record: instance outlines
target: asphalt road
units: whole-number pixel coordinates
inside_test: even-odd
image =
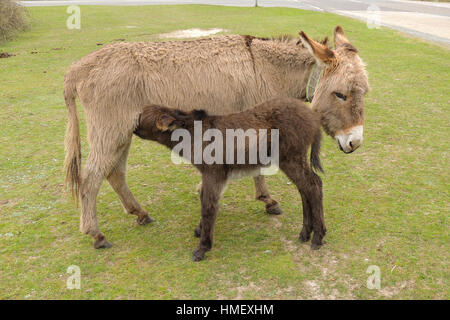
[[[425,39],[450,45],[450,3],[443,3],[397,0],[258,0],[258,5],[268,7],[289,7],[307,10],[332,12],[362,20],[368,22],[368,27],[385,26],[399,30]],[[60,5],[65,6],[73,4],[86,5],[134,5],[201,4],[239,6],[251,6],[255,5],[255,0],[172,0],[48,0],[44,1],[36,0],[19,2],[26,6],[51,6]]]

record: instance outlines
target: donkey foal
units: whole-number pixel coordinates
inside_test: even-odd
[[[271,150],[271,143],[278,143],[271,138],[270,129],[278,129],[279,135],[279,167],[296,186],[302,197],[303,211],[303,227],[300,233],[300,240],[304,242],[308,241],[314,231],[311,248],[318,249],[322,244],[322,240],[326,232],[323,210],[322,197],[322,183],[320,178],[311,168],[322,171],[319,157],[321,137],[319,114],[311,110],[300,100],[289,98],[275,98],[242,112],[223,116],[216,116],[208,115],[204,110],[194,110],[190,112],[184,112],[174,109],[156,105],[147,106],[140,115],[139,123],[134,133],[144,139],[156,141],[172,149],[177,145],[179,141],[172,141],[172,132],[177,129],[185,129],[194,138],[194,122],[200,120],[204,131],[211,129],[219,130],[225,138],[228,129],[243,129],[246,133],[248,129],[267,129],[267,149]],[[228,180],[232,178],[248,175],[258,175],[261,168],[267,166],[258,158],[255,164],[249,162],[252,145],[249,138],[245,143],[245,147],[233,147],[234,155],[234,162],[226,161],[225,157],[228,150],[223,142],[223,161],[217,161],[208,165],[202,157],[200,163],[194,162],[194,166],[202,173],[201,204],[201,221],[194,234],[200,237],[200,243],[193,255],[193,261],[202,261],[206,252],[212,248],[214,227],[219,207],[219,200]],[[181,155],[194,160],[194,139],[190,139],[190,155],[185,154]],[[236,160],[238,153],[245,153],[245,164],[237,164]],[[311,145],[310,164],[307,159],[308,150]],[[202,140],[202,152],[208,143]]]

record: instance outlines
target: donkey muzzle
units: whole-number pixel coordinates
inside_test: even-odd
[[[341,131],[336,134],[335,138],[339,146],[340,150],[347,154],[352,152],[356,150],[362,144],[363,138],[363,125],[357,125],[359,126],[352,127],[344,131]]]

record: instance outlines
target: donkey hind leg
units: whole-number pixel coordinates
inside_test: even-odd
[[[202,207],[201,211],[200,234],[200,243],[193,253],[193,261],[199,261],[204,259],[204,256],[207,251],[211,250],[213,242],[213,236],[215,223],[219,206],[219,201],[223,190],[226,185],[226,177],[210,176],[204,173],[203,176],[203,181],[201,195],[201,203]]]
[[[94,239],[94,248],[98,249],[103,248],[110,248],[112,245],[108,242],[103,234],[99,231],[97,217],[96,213],[97,209],[96,204],[97,197],[99,190],[104,178],[104,174],[101,169],[97,164],[91,152],[85,165],[82,170],[80,191],[81,197],[81,208],[80,227],[80,231],[93,237]]]
[[[143,210],[138,202],[130,190],[127,184],[126,179],[126,166],[129,149],[131,142],[131,137],[129,143],[125,146],[124,150],[119,159],[117,164],[110,173],[107,178],[110,184],[119,197],[123,206],[128,214],[132,214],[137,216],[137,223],[140,225],[145,225],[155,220],[148,215],[148,213],[144,210]]]
[[[267,213],[271,214],[278,215],[282,213],[282,211],[277,201],[271,198],[271,197],[266,184],[265,178],[262,174],[258,176],[254,177],[255,189],[255,196],[256,200],[259,200],[265,203],[266,211]]]
[[[323,243],[322,240],[326,233],[324,218],[322,195],[322,182],[319,176],[311,170],[307,163],[300,167],[296,161],[291,164],[283,165],[282,169],[290,179],[294,182],[302,197],[303,211],[304,220],[303,223],[303,228],[300,234],[300,241],[305,241],[309,240],[311,232],[314,231],[311,247],[313,249],[319,249]]]
[[[108,176],[113,168],[115,168],[127,144],[123,144],[123,139],[114,139],[111,135],[106,139],[102,139],[97,135],[90,137],[90,152],[81,174],[81,186],[80,190],[81,196],[81,209],[80,228],[81,232],[90,235],[94,238],[94,248],[108,248],[112,246],[106,239],[104,235],[99,231],[96,212],[97,208],[96,203],[98,193],[104,178]]]

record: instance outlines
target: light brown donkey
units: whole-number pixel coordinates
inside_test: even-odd
[[[94,237],[94,248],[103,248],[112,246],[98,228],[96,212],[96,197],[105,176],[118,195],[127,212],[136,215],[138,224],[146,224],[152,221],[148,214],[139,204],[129,189],[125,179],[126,163],[133,132],[143,107],[150,104],[168,105],[186,111],[196,108],[206,109],[210,114],[216,115],[237,112],[277,96],[285,96],[312,101],[312,107],[320,113],[323,127],[328,134],[336,138],[341,149],[348,154],[361,145],[364,103],[363,98],[368,89],[366,72],[356,50],[349,42],[340,27],[336,27],[334,35],[335,50],[329,49],[325,43],[317,43],[301,33],[300,40],[285,37],[278,39],[261,39],[250,36],[230,35],[190,41],[143,43],[118,43],[109,45],[86,56],[72,65],[66,74],[64,84],[64,94],[68,112],[68,123],[65,143],[66,149],[66,179],[76,197],[81,199],[81,231]],[[79,126],[75,101],[77,96],[85,108],[90,152],[82,171]],[[256,198],[266,203],[267,212],[281,213],[276,201],[271,198],[263,177],[255,177]]]

